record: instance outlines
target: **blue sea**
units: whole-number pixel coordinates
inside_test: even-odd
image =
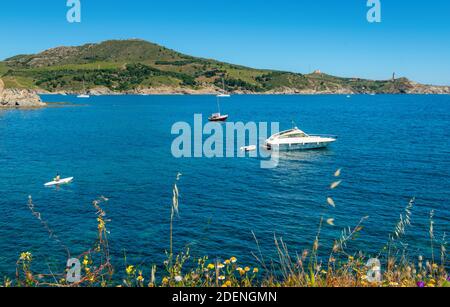
[[[430,255],[429,229],[430,213],[433,209],[436,253],[444,233],[450,233],[450,96],[420,95],[365,95],[269,96],[243,95],[230,98],[222,102],[223,113],[230,114],[230,121],[280,122],[280,129],[290,129],[292,119],[304,132],[338,135],[338,141],[325,150],[294,152],[281,156],[278,168],[262,169],[258,158],[173,158],[170,145],[176,136],[171,134],[171,126],[178,121],[192,122],[194,113],[203,113],[205,118],[217,109],[214,96],[97,96],[83,101],[72,96],[43,96],[43,101],[72,103],[36,110],[0,110],[0,276],[14,274],[16,260],[22,251],[33,252],[36,270],[47,274],[50,268],[63,270],[67,256],[65,246],[74,255],[80,255],[95,243],[97,223],[92,201],[102,195],[110,199],[104,206],[110,220],[108,225],[111,252],[118,271],[122,270],[125,263],[162,265],[169,245],[169,221],[173,185],[178,172],[183,174],[178,184],[180,195],[179,215],[174,222],[175,252],[189,247],[192,255],[223,259],[235,256],[243,263],[256,263],[251,252],[258,253],[252,231],[257,238],[266,260],[276,259],[274,236],[281,237],[293,255],[311,247],[322,219],[334,218],[334,226],[323,223],[320,235],[320,251],[327,255],[334,240],[339,238],[343,229],[357,225],[361,218],[366,217],[358,237],[348,243],[349,252],[363,251],[369,255],[376,255],[382,250],[409,201],[415,197],[411,221],[404,238],[409,256]],[[72,184],[58,188],[44,188],[43,184],[51,180],[58,171],[64,177],[76,177]],[[336,169],[342,169],[340,187],[330,191]],[[33,216],[26,205],[30,194],[42,221]],[[336,204],[335,209],[327,204],[327,197],[332,197]],[[46,224],[58,239],[50,238]]]

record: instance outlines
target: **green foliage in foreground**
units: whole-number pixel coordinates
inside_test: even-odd
[[[377,81],[336,77],[321,73],[310,74],[306,75],[281,71],[261,70],[185,55],[149,42],[138,40],[116,40],[95,44],[89,44],[77,47],[62,47],[51,49],[35,55],[19,55],[0,62],[0,75],[5,81],[6,87],[11,87],[41,89],[52,92],[60,91],[77,92],[103,86],[117,92],[128,92],[136,89],[157,86],[180,87],[188,89],[195,89],[209,87],[222,88],[222,79],[224,79],[226,90],[232,92],[252,92],[261,93],[271,91],[314,92],[395,93],[406,93],[414,86],[406,79]]]
[[[433,212],[430,216],[430,244],[432,251],[432,259],[426,261],[421,256],[413,262],[403,256],[399,258],[392,255],[405,255],[405,250],[401,249],[403,237],[410,223],[413,200],[407,206],[384,249],[386,264],[378,281],[370,279],[369,272],[376,268],[367,265],[367,259],[362,252],[355,255],[348,254],[347,245],[358,237],[363,227],[364,218],[352,229],[344,230],[341,237],[334,242],[332,250],[322,252],[320,235],[323,222],[322,218],[315,241],[311,244],[311,248],[305,250],[299,255],[291,256],[286,245],[281,238],[275,237],[275,245],[279,259],[268,263],[259,248],[259,243],[255,235],[255,240],[259,253],[253,255],[260,265],[252,267],[240,262],[236,257],[232,256],[226,259],[212,261],[206,257],[194,259],[188,249],[177,254],[173,252],[173,230],[175,219],[179,212],[178,189],[179,174],[173,189],[173,201],[170,209],[170,242],[162,272],[157,272],[157,266],[152,266],[127,264],[123,272],[116,272],[111,264],[107,227],[108,219],[101,205],[108,201],[104,196],[93,202],[97,218],[97,240],[93,247],[78,257],[81,263],[82,277],[80,281],[75,283],[67,282],[66,277],[69,269],[60,274],[39,274],[32,271],[33,255],[28,252],[22,252],[16,264],[16,275],[14,279],[5,277],[2,285],[6,287],[50,287],[218,287],[433,287],[450,287],[450,280],[446,268],[446,254],[445,239],[440,244],[440,264],[435,261],[434,247],[436,243],[433,227]],[[43,223],[41,214],[37,211],[30,197],[29,208],[33,215]],[[336,181],[331,184],[331,189],[337,188],[341,181]],[[328,198],[328,204],[335,206],[334,199]],[[117,274],[124,277],[121,282],[117,282]],[[325,223],[333,225],[334,219],[330,218]],[[334,176],[339,177],[341,172],[339,169]]]

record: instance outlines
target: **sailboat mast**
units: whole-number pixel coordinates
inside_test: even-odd
[[[221,113],[220,108],[219,96],[218,98],[217,96],[217,101],[218,111],[219,115]]]

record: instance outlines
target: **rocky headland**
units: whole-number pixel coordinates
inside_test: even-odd
[[[0,108],[38,108],[46,106],[46,105],[34,91],[25,89],[11,89],[7,88],[5,89],[4,83],[0,78]]]

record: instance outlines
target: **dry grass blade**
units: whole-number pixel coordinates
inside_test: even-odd
[[[342,182],[343,181],[335,181],[337,182],[333,182],[330,187],[332,189],[334,189],[338,187]]]
[[[340,177],[342,169],[338,169],[335,173],[334,176],[336,177]]]
[[[327,200],[327,202],[330,206],[335,207],[336,207],[334,200],[330,197],[328,197]]]

